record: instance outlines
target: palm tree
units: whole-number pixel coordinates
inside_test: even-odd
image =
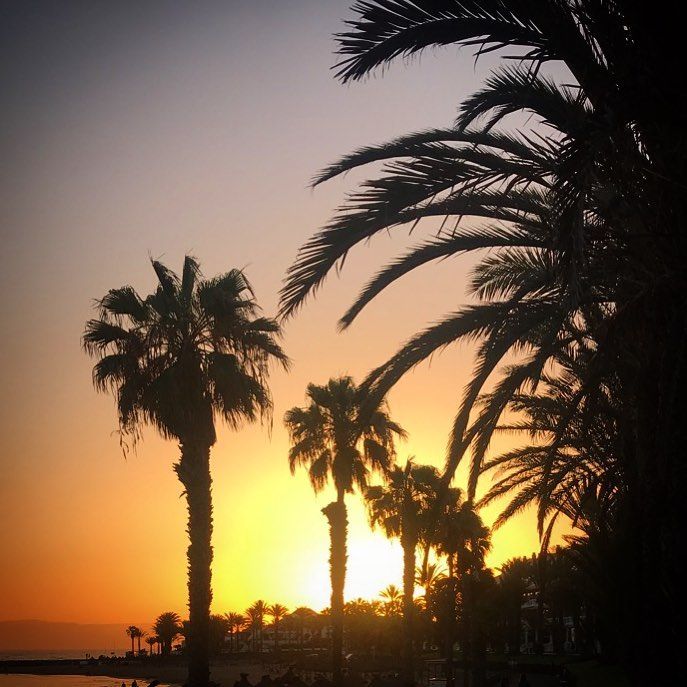
[[[141,641],[145,636],[146,638],[146,634],[143,630],[139,629],[137,635],[137,646],[138,652],[140,655],[141,651]]]
[[[403,679],[406,685],[413,685],[415,681],[413,654],[413,640],[414,636],[413,619],[415,614],[414,599],[416,551],[427,522],[430,506],[439,482],[439,475],[437,470],[431,466],[413,465],[412,460],[408,460],[404,469],[396,466],[386,473],[387,485],[369,487],[364,493],[370,522],[373,527],[379,525],[383,530],[387,537],[400,539],[404,557],[402,605],[404,625],[403,664]],[[391,584],[385,591],[399,591]]]
[[[258,617],[249,609],[247,609],[244,621],[244,628],[248,630],[250,634],[249,637],[249,646],[251,651],[256,651],[257,649],[258,626],[259,622]]]
[[[502,607],[506,615],[505,626],[505,635],[508,648],[508,653],[519,654],[520,650],[520,637],[522,621],[522,606],[524,595],[527,589],[527,582],[531,575],[531,568],[530,561],[526,558],[514,558],[505,562],[499,569],[500,574],[497,579],[501,593]]]
[[[212,614],[210,618],[210,647],[212,656],[220,656],[224,651],[226,638],[230,631],[229,621],[225,615],[219,614]]]
[[[131,653],[135,655],[134,644],[134,640],[138,637],[140,637],[141,630],[136,626],[132,625],[126,628],[126,634],[131,640]],[[140,638],[139,641],[140,644]]]
[[[318,617],[317,612],[310,608],[306,607],[298,607],[292,612],[290,617],[295,620],[298,630],[298,635],[299,649],[303,652],[304,644],[304,633],[306,624],[311,623]]]
[[[171,653],[172,645],[173,641],[181,634],[182,627],[182,623],[178,614],[174,612],[166,612],[159,615],[154,624],[153,629],[158,639],[162,649],[162,654],[167,655]]]
[[[329,523],[331,544],[330,553],[332,636],[332,667],[334,687],[342,687],[342,665],[347,525],[345,496],[356,488],[365,489],[370,470],[386,470],[394,453],[393,440],[395,436],[405,437],[404,429],[390,419],[385,402],[381,401],[361,414],[364,397],[350,377],[332,379],[324,386],[309,384],[307,388],[308,406],[294,407],[285,414],[285,423],[290,435],[289,465],[293,475],[298,465],[306,466],[315,493],[321,491],[331,478],[336,492],[336,499],[322,510]]]
[[[230,640],[232,644],[232,650],[238,651],[239,647],[238,643],[239,635],[245,624],[245,619],[243,615],[233,612],[225,614],[229,626]]]
[[[156,636],[148,634],[145,640],[149,647],[149,655],[151,658],[154,654],[154,650],[153,648],[156,643],[157,643],[158,639]]]
[[[274,633],[275,651],[279,652],[279,624],[284,618],[288,612],[288,610],[283,604],[275,603],[267,608],[267,614],[273,618]]]
[[[462,611],[462,639],[461,643],[465,660],[464,686],[470,684],[469,661],[477,671],[473,632],[474,628],[474,613],[473,592],[474,582],[484,568],[484,559],[491,547],[490,532],[474,509],[471,501],[463,501],[461,490],[451,489],[449,501],[444,501],[443,511],[434,535],[437,551],[447,557],[452,594],[460,592]],[[450,635],[448,643],[452,648],[454,638]],[[437,501],[443,500],[443,494],[436,494]],[[452,622],[449,626],[449,633],[453,630]]]
[[[254,643],[254,650],[257,643],[258,650],[262,652],[263,646],[263,632],[265,616],[269,614],[266,602],[262,600],[258,600],[252,604],[246,612],[250,622],[253,633]]]
[[[241,270],[234,270],[213,279],[203,279],[196,259],[186,256],[181,279],[158,261],[151,262],[158,279],[157,291],[143,299],[129,286],[112,290],[97,303],[98,318],[87,321],[83,342],[87,352],[98,359],[93,371],[93,382],[98,391],[110,391],[116,397],[121,435],[137,438],[143,425],[151,425],[165,437],[179,442],[181,458],[173,467],[185,491],[188,509],[188,576],[190,631],[188,642],[189,686],[206,687],[209,681],[209,612],[211,600],[212,522],[210,451],[216,439],[215,415],[233,427],[270,415],[272,404],[267,385],[269,361],[275,360],[286,367],[289,362],[276,340],[281,331],[276,321],[260,316],[252,288]]]
[[[403,611],[403,592],[394,584],[390,584],[381,591],[379,595],[382,600],[384,608],[384,615],[388,617],[392,617],[400,615]]]
[[[445,578],[445,573],[443,568],[437,563],[427,563],[429,564],[416,567],[415,574],[415,584],[423,588],[425,597],[425,607],[429,607],[430,598],[432,589],[436,582]]]

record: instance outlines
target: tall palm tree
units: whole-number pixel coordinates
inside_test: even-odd
[[[134,641],[140,634],[141,630],[136,626],[133,625],[126,628],[126,635],[130,638],[131,642],[131,653],[135,655],[134,645]]]
[[[234,428],[270,414],[272,404],[267,384],[269,363],[274,360],[286,367],[289,361],[276,341],[281,329],[274,320],[261,316],[250,284],[241,270],[233,270],[213,279],[203,279],[196,259],[186,256],[181,278],[157,261],[151,262],[159,283],[155,292],[143,299],[131,286],[114,289],[97,302],[98,318],[87,321],[83,341],[86,351],[98,360],[92,372],[95,389],[115,395],[122,435],[137,438],[143,425],[153,426],[164,437],[179,442],[181,457],[173,467],[185,491],[188,510],[188,579],[190,630],[188,641],[188,682],[191,687],[206,687],[209,682],[209,612],[211,600],[212,522],[210,451],[216,439],[215,418],[221,418]]]
[[[390,418],[385,402],[381,399],[373,408],[361,413],[364,396],[349,376],[331,380],[324,386],[309,384],[306,391],[309,404],[304,407],[294,407],[285,414],[284,420],[290,436],[289,466],[293,474],[299,465],[307,467],[310,480],[315,492],[321,491],[331,479],[337,498],[322,510],[329,522],[331,544],[330,555],[332,638],[332,662],[334,687],[342,687],[342,667],[344,608],[344,591],[346,567],[347,514],[344,496],[356,488],[365,489],[370,470],[387,470],[394,453],[393,437],[405,437],[405,431]]]
[[[404,627],[403,660],[403,680],[406,685],[413,685],[415,681],[413,650],[414,629],[413,622],[415,611],[413,600],[415,583],[416,551],[427,522],[430,507],[439,482],[439,473],[434,467],[422,465],[414,465],[412,460],[408,460],[404,469],[397,465],[386,473],[386,484],[368,487],[364,494],[371,526],[380,526],[389,538],[399,538],[403,551],[403,583],[402,604]]]
[[[274,629],[274,633],[275,651],[279,652],[279,624],[284,619],[288,612],[288,610],[283,604],[275,603],[267,608],[267,614],[272,617]]]
[[[171,651],[173,641],[181,634],[182,628],[182,623],[178,614],[174,612],[166,612],[159,615],[154,624],[153,629],[159,640],[163,654],[168,655]]]

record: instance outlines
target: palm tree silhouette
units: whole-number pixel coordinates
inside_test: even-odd
[[[403,610],[403,592],[394,584],[390,584],[381,591],[379,595],[384,605],[384,614],[388,617],[398,616]]]
[[[229,625],[230,639],[232,650],[239,651],[239,636],[241,631],[245,625],[245,619],[243,615],[233,612],[225,614],[225,616]]]
[[[234,270],[213,279],[203,279],[196,259],[186,256],[181,279],[158,261],[151,261],[159,283],[155,292],[143,299],[129,286],[112,290],[97,303],[98,319],[88,320],[82,342],[87,352],[98,359],[93,371],[93,382],[98,391],[110,391],[116,397],[121,435],[138,438],[142,425],[151,425],[165,437],[179,442],[181,458],[173,467],[184,489],[188,508],[188,588],[189,592],[188,683],[193,687],[206,687],[209,682],[209,612],[211,600],[212,522],[210,451],[216,439],[215,415],[233,427],[270,415],[272,404],[267,385],[269,361],[275,360],[286,367],[289,362],[276,340],[281,331],[276,321],[260,316],[252,288],[241,270]]]
[[[406,685],[414,685],[415,679],[413,652],[413,642],[414,636],[413,619],[415,615],[414,596],[416,551],[427,522],[439,481],[438,471],[431,466],[415,465],[410,458],[403,469],[397,465],[386,473],[387,485],[367,487],[365,497],[371,526],[379,525],[388,537],[399,538],[403,549],[403,583],[402,604],[404,624],[403,662],[403,680]],[[401,599],[390,599],[390,592],[398,592],[394,585],[390,585],[382,595],[389,602],[398,603]]]
[[[136,626],[132,625],[126,628],[126,634],[131,640],[131,653],[135,654],[134,644],[134,640],[139,636],[139,644],[140,642],[140,636],[141,630]]]
[[[284,605],[276,603],[267,608],[267,614],[273,618],[275,651],[279,652],[279,624],[285,617],[289,610]]]
[[[376,404],[376,408],[361,414],[364,397],[349,376],[331,380],[324,386],[309,384],[307,388],[308,406],[294,407],[285,414],[285,422],[292,444],[289,454],[289,464],[293,475],[298,465],[306,466],[315,493],[321,491],[331,478],[336,492],[336,500],[322,509],[329,523],[331,544],[330,553],[333,682],[335,687],[342,687],[342,668],[344,608],[344,591],[346,567],[347,514],[344,495],[353,492],[356,486],[362,489],[366,487],[369,470],[386,470],[394,453],[393,440],[395,436],[404,437],[406,432],[389,417],[386,405],[383,400]]]
[[[154,651],[153,646],[157,643],[158,639],[156,636],[152,635],[149,634],[146,638],[145,640],[149,647],[149,656],[153,656],[154,655]]]
[[[426,563],[428,564],[416,567],[415,574],[415,584],[423,588],[425,599],[425,607],[430,608],[432,587],[439,581],[445,578],[445,573],[443,568],[437,563]]]
[[[502,602],[502,607],[506,614],[505,632],[509,653],[520,654],[520,637],[522,622],[522,605],[527,586],[528,580],[531,576],[531,565],[529,560],[525,558],[513,558],[505,562],[499,569],[500,573],[498,579]]]
[[[182,626],[181,620],[178,614],[174,612],[166,612],[159,615],[154,624],[153,629],[157,636],[163,654],[168,655],[171,651],[173,641],[181,634]]]
[[[256,645],[259,651],[262,652],[263,646],[263,632],[265,615],[269,615],[268,606],[264,600],[257,600],[247,611],[247,616],[249,617],[254,639],[254,649]]]
[[[304,634],[306,626],[318,617],[317,612],[310,608],[306,607],[298,607],[292,612],[290,617],[295,621],[297,627],[299,650],[303,652],[304,644]]]
[[[439,553],[447,557],[449,572],[449,587],[453,604],[459,589],[462,603],[462,621],[463,637],[461,642],[464,655],[475,666],[475,657],[472,653],[474,645],[472,619],[473,614],[472,585],[471,581],[484,567],[484,558],[490,549],[490,532],[474,509],[472,502],[463,500],[462,493],[458,488],[451,488],[447,499],[441,492],[436,495],[437,500],[443,503],[434,536],[435,547]],[[455,629],[454,622],[449,622],[447,644],[452,649],[455,639]],[[467,660],[464,665],[464,684],[470,684],[470,668]],[[456,618],[454,612],[451,619]]]

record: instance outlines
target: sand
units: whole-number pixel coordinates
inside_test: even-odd
[[[186,665],[182,662],[169,662],[145,661],[125,663],[104,663],[100,665],[80,665],[72,663],[66,664],[60,662],[31,665],[0,667],[0,671],[24,678],[14,677],[0,673],[0,687],[39,687],[46,684],[56,687],[120,687],[122,681],[126,681],[128,687],[132,679],[136,679],[140,687],[145,687],[148,681],[156,679],[165,685],[182,685],[186,677]],[[274,677],[284,672],[287,667],[283,666],[230,662],[223,661],[211,663],[211,679],[224,687],[232,687],[239,678],[241,673],[248,673],[250,682],[256,683],[263,674],[270,674]],[[86,679],[101,676],[115,678],[118,681],[84,680],[76,681],[65,677],[76,675]],[[48,683],[34,680],[35,676],[62,676],[62,680],[52,680]]]

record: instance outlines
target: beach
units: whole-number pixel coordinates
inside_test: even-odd
[[[148,681],[158,680],[164,685],[181,685],[185,681],[187,668],[185,663],[177,661],[109,662],[83,664],[77,661],[25,661],[21,662],[0,662],[0,687],[120,687],[123,680],[129,683],[135,678],[141,687],[145,687]],[[241,673],[247,673],[251,682],[256,683],[262,675],[270,673],[270,667],[256,662],[244,663],[217,661],[211,664],[211,678],[222,685],[231,687],[239,678]]]
[[[10,674],[6,675],[0,674],[0,687],[121,687],[122,682],[121,679],[102,676],[62,675],[43,675],[21,674]],[[170,687],[169,685],[161,684],[157,687]],[[145,682],[139,687],[145,687]]]

